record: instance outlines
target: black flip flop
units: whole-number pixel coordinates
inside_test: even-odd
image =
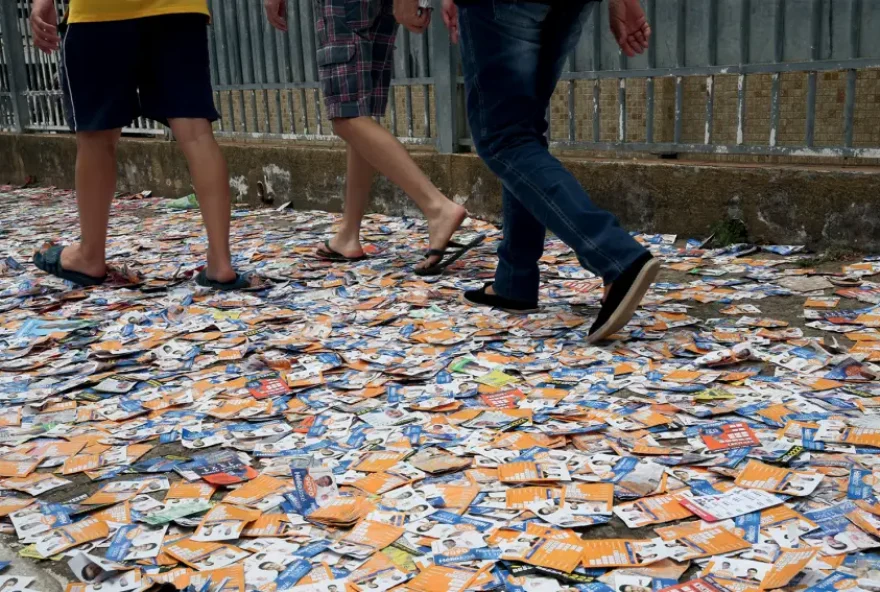
[[[432,276],[442,274],[444,270],[459,259],[469,251],[478,246],[485,240],[486,234],[479,234],[468,243],[462,244],[452,240],[448,241],[446,249],[430,249],[426,251],[425,258],[429,258],[433,256],[438,256],[442,259],[435,264],[425,268],[418,268],[414,270],[417,276]]]
[[[247,275],[241,274],[237,274],[235,279],[228,282],[221,282],[208,278],[206,269],[202,269],[196,277],[195,281],[200,286],[214,289],[220,291],[231,291],[244,290],[250,288],[251,284]]]
[[[102,285],[107,278],[106,274],[101,277],[92,276],[78,272],[64,269],[61,264],[61,254],[63,250],[63,246],[55,245],[44,250],[36,252],[33,257],[33,262],[36,267],[43,271],[61,279],[71,282],[84,287]]]
[[[316,254],[319,258],[330,261],[347,262],[357,262],[362,261],[368,258],[366,254],[361,255],[357,257],[349,257],[334,250],[330,245],[329,239],[324,241],[322,250],[321,248],[316,249]]]

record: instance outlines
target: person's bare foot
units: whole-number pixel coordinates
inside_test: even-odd
[[[363,257],[365,253],[359,240],[359,236],[348,237],[338,233],[329,240],[329,247],[335,252],[347,258],[356,258]],[[323,243],[317,246],[318,251],[327,251]]]
[[[103,259],[97,260],[87,258],[83,255],[80,244],[77,243],[67,246],[62,250],[60,259],[61,267],[65,270],[78,272],[90,276],[98,278],[106,276],[107,270],[106,264]]]
[[[231,282],[235,280],[237,276],[236,272],[229,261],[222,264],[218,264],[209,258],[206,268],[206,274],[209,279],[216,282],[225,283]]]
[[[462,206],[451,201],[447,201],[440,213],[428,219],[429,249],[444,250],[455,233],[468,216],[467,210]],[[424,269],[437,264],[443,257],[435,255],[424,259],[415,269]]]

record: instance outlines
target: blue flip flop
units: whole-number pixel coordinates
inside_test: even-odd
[[[221,282],[208,278],[206,269],[202,269],[198,274],[195,280],[199,286],[210,288],[220,291],[230,291],[243,290],[251,287],[251,283],[247,275],[237,273],[235,279],[228,282]]]
[[[55,245],[41,251],[36,252],[33,257],[33,262],[36,267],[43,271],[61,279],[69,281],[83,287],[102,285],[107,278],[106,274],[101,277],[92,276],[78,272],[64,269],[61,264],[61,254],[64,247],[59,245]]]
[[[433,276],[442,274],[445,269],[458,260],[469,251],[483,243],[486,237],[486,234],[479,234],[467,243],[463,244],[453,240],[448,241],[446,249],[430,249],[425,252],[425,259],[435,256],[440,257],[440,261],[426,268],[419,268],[414,270],[415,274],[421,276]]]

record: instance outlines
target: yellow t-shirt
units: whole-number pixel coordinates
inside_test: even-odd
[[[69,8],[68,23],[114,21],[169,14],[190,13],[209,14],[207,0],[71,0]]]

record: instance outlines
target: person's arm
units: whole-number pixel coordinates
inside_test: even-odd
[[[442,11],[443,20],[449,31],[450,39],[453,44],[457,44],[459,39],[458,20],[458,14],[457,7],[454,0],[443,0]]]
[[[609,0],[609,11],[611,30],[621,49],[629,57],[633,57],[637,54],[641,54],[647,48],[651,33],[651,29],[639,0]]]
[[[265,0],[264,4],[268,20],[272,26],[281,31],[287,31],[287,23],[286,0]]]
[[[56,50],[60,43],[60,37],[58,36],[57,15],[53,0],[34,0],[30,17],[30,23],[34,39],[34,45],[39,49],[46,53],[50,53]]]
[[[421,33],[425,31],[429,24],[431,19],[431,9],[422,9],[419,5],[419,0],[394,0],[394,15],[397,21],[413,33]]]

